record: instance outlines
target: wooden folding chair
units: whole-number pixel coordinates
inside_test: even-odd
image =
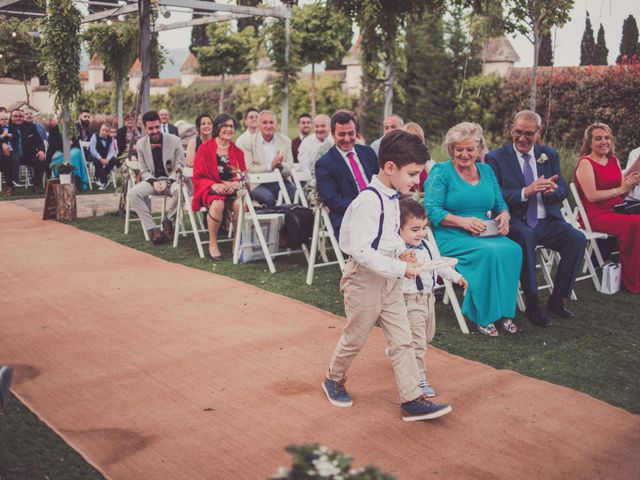
[[[443,278],[445,292],[445,296],[443,300],[445,304],[451,303],[453,309],[460,328],[464,334],[468,334],[469,330],[465,319],[461,311],[460,305],[456,296],[455,291],[451,282]],[[440,258],[441,256],[435,237],[430,227],[427,227],[427,237],[433,249],[434,258]],[[439,289],[443,287],[435,287]]]
[[[277,219],[281,222],[284,218],[284,214],[278,213],[261,213],[255,210],[252,200],[246,188],[237,192],[241,201],[236,232],[233,259],[233,264],[238,264],[240,259],[240,248],[247,245],[241,245],[243,227],[246,221],[251,223],[257,237],[260,246],[271,273],[275,273],[276,270],[273,261],[273,257],[298,253],[302,251],[308,259],[308,253],[305,246],[300,250],[290,250],[271,253],[270,251],[262,229],[260,225],[260,221],[269,221]],[[249,185],[254,186],[266,183],[278,183],[279,189],[276,205],[280,205],[284,203],[290,204],[291,200],[288,194],[280,171],[277,169],[271,172],[261,173],[252,173],[247,175],[246,181]]]

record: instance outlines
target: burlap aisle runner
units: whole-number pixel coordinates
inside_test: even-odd
[[[316,441],[355,456],[357,466],[372,463],[404,480],[428,478],[457,479],[481,478],[640,479],[640,417],[571,390],[465,360],[432,348],[429,352],[431,378],[442,399],[454,404],[454,413],[434,422],[402,423],[382,332],[376,330],[351,371],[348,385],[356,403],[352,409],[330,407],[319,387],[344,319],[224,277],[172,264],[59,223],[40,221],[37,215],[7,202],[0,202],[0,276],[3,280],[0,301],[0,362],[16,365],[14,392],[40,417],[110,479],[264,479],[291,460],[284,450],[287,444]]]

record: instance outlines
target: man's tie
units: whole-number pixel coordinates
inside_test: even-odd
[[[162,124],[162,129],[163,133],[168,133],[167,128],[168,130],[167,124]]]
[[[537,208],[537,193],[528,198],[528,201],[526,213],[526,222],[532,229],[536,227],[538,223]],[[526,186],[530,185],[535,179],[532,167],[530,163],[531,157],[527,152],[521,155],[524,161],[523,174]]]
[[[18,140],[17,142],[18,156],[22,161],[23,157],[23,151],[22,136],[22,132],[20,127],[17,127]]]
[[[355,159],[353,152],[347,153],[347,157],[349,161],[350,166],[353,172],[360,191],[364,190],[366,187],[366,182],[363,177],[359,167]]]

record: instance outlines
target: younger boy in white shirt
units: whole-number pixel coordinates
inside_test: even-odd
[[[427,344],[431,342],[435,334],[435,303],[434,290],[438,276],[464,287],[468,286],[467,281],[450,266],[430,272],[423,272],[412,279],[404,278],[402,287],[412,338],[412,344],[414,349],[420,377],[420,387],[424,395],[429,398],[436,396],[436,392],[430,384],[426,375],[426,355]],[[434,259],[433,247],[425,238],[427,233],[428,221],[424,207],[409,196],[400,200],[400,236],[405,243],[407,250],[415,252],[415,261],[419,264],[428,263]]]
[[[397,258],[406,250],[404,242],[398,234],[400,225],[399,193],[407,193],[418,183],[420,173],[429,157],[426,147],[419,138],[406,132],[398,130],[390,133],[382,140],[379,153],[380,172],[373,177],[369,186],[359,194],[346,210],[340,232],[339,246],[349,257],[340,285],[344,298],[347,323],[336,346],[322,387],[330,403],[335,406],[350,407],[353,402],[345,387],[346,374],[352,362],[365,344],[371,330],[378,321],[387,340],[397,387],[402,400],[401,409],[403,420],[409,421],[433,419],[449,413],[452,409],[450,405],[433,403],[426,398],[419,387],[420,378],[412,341],[402,289],[402,278],[415,279],[418,266],[411,254],[404,256],[405,262]],[[355,129],[337,133],[335,139],[343,144],[356,142]]]

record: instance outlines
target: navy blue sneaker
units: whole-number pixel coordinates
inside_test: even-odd
[[[429,401],[425,395],[422,395],[415,400],[408,402],[401,403],[402,417],[403,421],[413,421],[434,419],[450,413],[452,410],[452,406],[445,404],[439,404]]]
[[[322,388],[331,404],[338,407],[351,407],[353,403],[352,399],[346,390],[344,386],[346,379],[339,381],[334,381],[325,377],[322,383]]]
[[[13,372],[13,368],[6,366],[0,366],[0,408],[4,408],[8,399]]]

